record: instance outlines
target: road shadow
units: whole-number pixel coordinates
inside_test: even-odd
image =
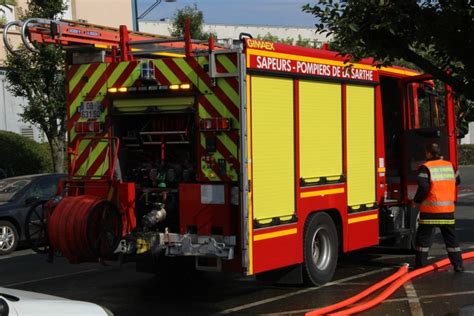
[[[474,244],[474,219],[457,219],[456,222],[456,232],[462,249],[463,244]]]

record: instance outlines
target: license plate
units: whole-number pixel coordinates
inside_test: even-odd
[[[79,109],[80,117],[86,119],[96,119],[100,118],[102,111],[102,106],[100,102],[94,101],[85,101],[80,103]]]

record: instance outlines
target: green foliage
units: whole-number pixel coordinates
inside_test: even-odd
[[[303,39],[301,35],[298,35],[298,38],[295,43],[296,46],[307,47],[316,48],[316,42],[311,40],[312,39]]]
[[[13,95],[26,99],[27,103],[22,105],[23,111],[21,118],[26,122],[39,127],[45,134],[50,144],[55,171],[63,172],[63,161],[66,130],[66,88],[64,67],[65,63],[65,53],[61,48],[54,45],[37,45],[40,53],[33,53],[23,47],[19,49],[17,54],[7,56],[7,77],[10,85],[9,89]],[[23,14],[22,19],[30,17],[57,18],[65,8],[62,0],[38,0],[29,2],[27,11]]]
[[[474,165],[474,144],[465,144],[463,145],[459,145],[458,148],[458,161],[460,165]]]
[[[196,4],[192,5],[187,5],[182,9],[178,9],[175,14],[173,22],[170,30],[172,36],[183,37],[185,32],[185,22],[188,18],[190,22],[190,28],[191,38],[195,39],[204,40],[208,40],[211,36],[215,38],[217,37],[215,34],[207,32],[203,32],[203,26],[204,20],[203,11],[199,10]]]
[[[63,0],[29,0],[28,3],[28,7],[21,19],[28,17],[37,17],[49,19],[57,19],[61,17],[63,12],[67,9],[67,6]]]
[[[258,34],[257,39],[262,40],[279,43],[291,45],[295,45],[299,46],[304,47],[316,48],[317,44],[317,42],[310,39],[303,39],[299,34],[297,41],[293,38],[289,37],[285,38],[281,38],[270,33],[268,33],[263,36],[259,35]]]
[[[16,6],[16,1],[14,0],[0,0],[0,6],[2,6],[7,7],[11,12],[12,10],[13,9],[8,7],[10,6]],[[8,22],[6,17],[4,16],[6,15],[2,15],[0,18],[0,26],[2,27]]]
[[[293,45],[294,41],[294,39],[289,37],[285,38],[281,38],[277,36],[270,34],[272,33],[268,33],[263,36],[259,35],[258,34],[257,39],[262,40],[273,42],[281,43],[284,44]]]
[[[0,148],[2,148],[2,155],[0,155],[0,167],[6,171],[9,177],[31,174],[44,173],[51,172],[52,168],[52,163],[51,156],[47,149],[41,144],[34,141],[28,138],[12,132],[0,131]]]
[[[16,6],[17,4],[16,0],[0,0],[0,5],[4,6],[8,6],[8,5],[12,6]]]
[[[320,0],[314,5],[305,5],[302,10],[314,14],[317,20],[316,28],[318,32],[333,36],[336,47],[347,57],[351,56],[355,60],[365,57],[373,57],[383,65],[389,65],[401,59],[411,62],[424,71],[451,85],[457,94],[464,94],[467,99],[474,100],[474,59],[472,55],[474,48],[474,42],[472,36],[474,29],[474,11],[472,7],[472,1],[467,0],[453,1],[424,1],[410,0],[402,1],[350,0],[344,1]],[[447,74],[447,69],[451,69],[451,75]]]
[[[202,11],[198,9],[197,4],[186,6],[182,9],[177,10],[174,16],[174,19],[170,30],[172,36],[180,37],[184,36],[185,22],[188,18],[190,21],[190,28],[191,38],[195,39],[206,40],[211,37],[217,38],[216,34],[207,32],[203,32],[204,16]],[[258,39],[292,45],[296,45],[306,47],[316,47],[316,43],[310,39],[304,39],[299,35],[297,40],[290,37],[284,38],[280,38],[269,33],[265,34],[267,35],[257,37]]]

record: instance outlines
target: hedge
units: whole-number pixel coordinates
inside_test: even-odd
[[[9,177],[31,174],[47,173],[52,171],[52,161],[50,153],[45,146],[28,138],[12,132],[0,131],[0,168],[4,170]]]
[[[462,145],[458,145],[458,160],[460,165],[474,165],[474,144],[466,144]]]

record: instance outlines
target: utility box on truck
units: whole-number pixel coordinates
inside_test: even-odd
[[[137,267],[151,271],[163,264],[193,258],[191,269],[233,271],[288,281],[307,281],[319,285],[330,280],[336,267],[339,250],[346,252],[383,243],[410,248],[415,233],[416,213],[410,206],[416,184],[416,169],[423,159],[423,145],[429,142],[439,142],[445,158],[456,164],[454,110],[450,88],[437,85],[430,76],[399,67],[376,67],[370,58],[348,66],[337,52],[299,47],[245,38],[232,47],[217,46],[213,41],[196,43],[187,36],[183,39],[154,38],[150,35],[107,29],[106,47],[98,46],[99,39],[88,36],[97,26],[81,24],[84,36],[67,33],[78,26],[70,22],[35,20],[26,22],[25,40],[66,45],[72,63],[67,66],[68,94],[68,133],[70,160],[69,176],[57,198],[49,202],[47,211],[50,251],[62,251],[72,263],[115,257],[117,253],[137,261]],[[88,44],[101,51],[102,62],[83,63]],[[46,29],[62,29],[50,35]]]

